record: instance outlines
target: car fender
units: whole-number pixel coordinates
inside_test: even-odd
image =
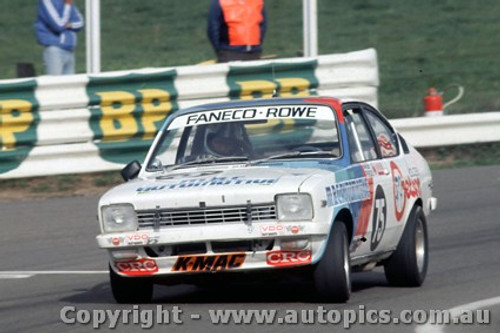
[[[336,221],[339,221],[338,217],[342,215],[349,214],[350,220],[350,226],[346,224],[349,234],[349,244],[351,243],[354,236],[355,228],[351,210],[348,204],[337,207],[334,209],[331,220],[329,221],[330,225],[328,233],[326,236],[326,239],[322,244],[318,251],[316,256],[312,259],[312,264],[316,264],[322,259],[324,254],[333,229],[333,227]]]

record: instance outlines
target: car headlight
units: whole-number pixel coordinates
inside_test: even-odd
[[[276,197],[278,216],[278,220],[287,221],[312,220],[313,216],[313,212],[312,201],[310,195],[306,194],[283,194]]]
[[[137,230],[138,224],[137,217],[134,208],[131,204],[115,204],[111,205],[102,207],[102,212],[103,228],[105,232],[111,232],[132,231]]]

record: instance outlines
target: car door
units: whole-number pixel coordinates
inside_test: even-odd
[[[376,247],[376,251],[386,251],[394,249],[397,245],[402,229],[401,216],[404,209],[400,204],[404,199],[404,191],[398,187],[402,185],[402,179],[401,175],[407,172],[398,136],[388,121],[375,109],[367,105],[362,105],[363,115],[378,149],[379,160],[373,162],[374,171],[381,175],[380,185],[383,191],[385,202],[385,212],[384,221],[380,220],[377,229],[375,224],[372,231],[372,238],[380,243]],[[376,203],[373,210],[378,211]],[[384,228],[380,227],[384,224]]]
[[[389,197],[392,186],[389,164],[382,156],[380,146],[376,141],[375,131],[366,119],[366,111],[360,103],[347,103],[344,109],[344,117],[348,136],[350,157],[353,169],[361,169],[362,174],[366,178],[370,193],[370,198],[361,202],[360,213],[352,212],[357,225],[351,247],[351,256],[356,257],[365,257],[377,253],[385,251],[387,247],[387,236],[386,231],[388,224],[388,215],[391,211]]]

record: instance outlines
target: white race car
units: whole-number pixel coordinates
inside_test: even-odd
[[[156,137],[143,166],[134,160],[121,171],[127,182],[110,190],[100,199],[98,211],[101,233],[96,237],[100,247],[108,250],[110,257],[110,276],[112,291],[117,302],[130,303],[149,302],[153,296],[153,284],[199,283],[251,275],[304,272],[312,279],[320,295],[330,302],[346,302],[351,294],[351,270],[365,270],[383,264],[388,281],[393,285],[420,286],[427,272],[428,252],[426,217],[435,207],[437,200],[432,195],[432,178],[428,165],[421,155],[404,140],[375,108],[360,102],[341,103],[337,98],[309,97],[237,101],[193,107],[170,114]]]

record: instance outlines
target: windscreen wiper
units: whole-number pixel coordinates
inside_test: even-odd
[[[170,171],[178,169],[187,166],[201,164],[206,164],[222,162],[243,161],[247,161],[249,157],[243,156],[232,156],[220,157],[211,156],[199,159],[179,164],[169,166],[166,171]]]
[[[253,164],[263,163],[271,160],[278,159],[283,159],[297,157],[321,156],[325,156],[338,157],[338,155],[337,155],[332,152],[328,151],[318,151],[306,152],[296,151],[292,151],[290,152],[274,155],[264,158],[252,161],[250,162]]]

